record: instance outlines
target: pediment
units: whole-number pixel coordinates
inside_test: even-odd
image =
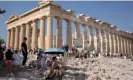
[[[8,21],[11,20],[18,18],[18,16],[16,15],[12,15],[8,20]]]

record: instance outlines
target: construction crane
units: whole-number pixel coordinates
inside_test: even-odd
[[[0,14],[4,14],[6,11],[5,10],[1,10],[1,7],[0,10]]]

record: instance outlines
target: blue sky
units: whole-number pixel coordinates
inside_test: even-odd
[[[79,14],[83,13],[87,16],[91,16],[98,19],[105,21],[111,24],[116,25],[119,29],[126,30],[133,32],[133,8],[133,1],[129,2],[123,1],[124,2],[116,1],[106,1],[108,2],[102,1],[71,1],[62,1],[58,2],[55,2],[59,4],[64,8],[67,9],[71,9],[75,10],[75,14]],[[4,9],[8,12],[4,13],[6,14],[0,15],[0,36],[6,40],[7,36],[7,28],[5,22],[12,14],[21,14],[37,6],[39,6],[38,2],[32,1],[21,2],[17,1],[0,1],[0,8]],[[64,28],[63,33],[63,39],[65,39],[65,34],[66,32]],[[72,28],[73,30],[71,31],[74,31],[74,27]],[[65,24],[64,21],[63,24]]]

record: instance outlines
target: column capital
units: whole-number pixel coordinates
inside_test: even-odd
[[[39,19],[34,19],[30,22],[37,22],[38,20]]]
[[[86,27],[88,25],[82,24],[83,27]]]
[[[31,21],[26,22],[28,23],[24,23],[27,24],[31,24],[33,22]]]
[[[80,24],[78,22],[74,22],[74,24]]]
[[[23,27],[27,24],[24,23],[20,26]]]
[[[20,28],[19,27],[18,25],[16,28],[15,26],[15,30]]]
[[[11,28],[11,30],[15,30],[16,27],[12,27],[14,28]]]
[[[11,31],[11,29],[6,30],[9,31]]]
[[[71,21],[67,19],[63,19],[67,22],[69,22]]]
[[[48,14],[47,17],[55,17],[51,14]]]
[[[95,28],[90,25],[86,27],[91,28]]]
[[[48,18],[45,16],[41,16],[40,19],[45,20]]]
[[[95,27],[96,30],[101,30],[99,28]]]
[[[55,16],[55,19],[60,20],[58,19],[63,19],[61,17],[57,16]]]

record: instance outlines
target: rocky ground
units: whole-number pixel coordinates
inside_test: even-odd
[[[128,59],[109,58],[90,58],[82,60],[80,59],[71,58],[69,59],[68,60],[67,65],[67,69],[65,73],[64,80],[67,78],[69,78],[69,80],[133,80],[133,61],[132,61]],[[0,78],[1,76],[0,80],[44,80],[44,77],[39,75],[37,74],[39,74],[37,70],[35,69],[29,69],[25,70],[21,70],[20,72],[13,72],[15,73],[15,77],[11,77],[11,78],[6,77],[6,75],[5,71],[0,70]]]
[[[68,63],[69,61],[68,66],[74,67],[72,68],[80,69],[78,70],[68,70],[69,73],[75,73],[75,71],[77,71],[83,75],[83,73],[86,74],[82,77],[80,78],[82,79],[80,79],[79,78],[75,80],[79,80],[83,80],[85,76],[86,80],[133,80],[133,61],[129,60],[131,59],[126,59],[110,58],[90,58],[86,60],[73,59],[69,59],[68,61]]]

